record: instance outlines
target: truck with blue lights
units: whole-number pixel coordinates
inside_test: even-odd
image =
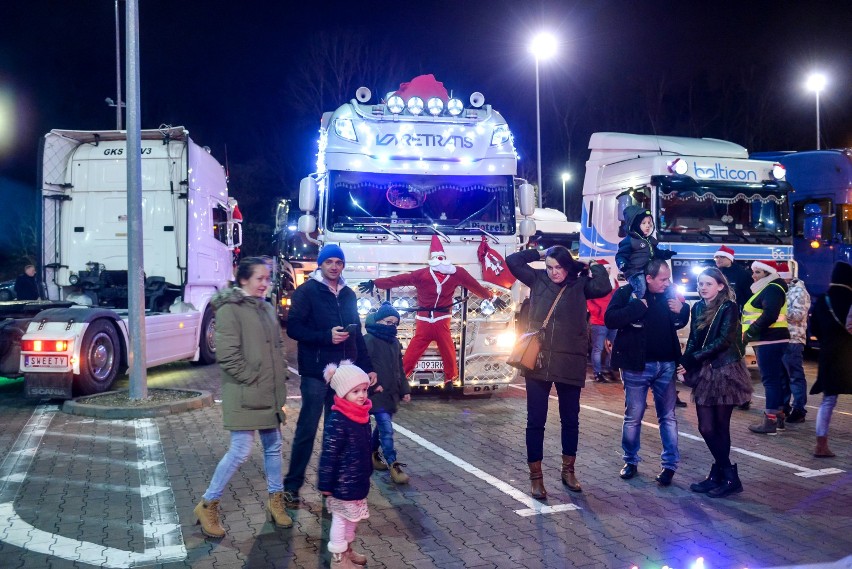
[[[424,74],[375,100],[369,88],[359,88],[354,99],[321,117],[316,171],[301,182],[299,204],[303,213],[297,228],[307,236],[318,230],[318,244],[339,244],[346,255],[345,280],[356,292],[359,282],[406,273],[426,266],[432,237],[438,235],[449,260],[469,273],[511,305],[504,309],[457,288],[453,305],[445,309],[451,314],[451,331],[458,355],[459,376],[452,384],[468,393],[490,393],[511,381],[516,371],[504,363],[514,342],[514,307],[520,294],[517,286],[506,288],[484,282],[477,252],[483,237],[492,249],[504,257],[519,247],[519,238],[535,232],[533,220],[516,218],[516,206],[521,206],[521,215],[533,215],[533,187],[516,178],[517,158],[507,121],[477,93],[471,94],[469,106],[448,92],[433,76]],[[398,332],[404,348],[412,337],[417,299],[413,288],[402,287],[370,294],[359,293],[359,313],[364,317],[377,309],[380,301],[389,300],[404,314]],[[413,386],[444,388],[442,361],[433,345],[422,357],[409,380]]]

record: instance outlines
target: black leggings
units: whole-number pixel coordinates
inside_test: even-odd
[[[730,422],[734,405],[696,405],[696,409],[699,430],[718,467],[727,467],[731,465],[730,458],[731,439],[730,432]]]

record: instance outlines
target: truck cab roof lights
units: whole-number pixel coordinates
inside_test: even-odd
[[[772,176],[775,180],[779,180],[779,181],[784,179],[786,175],[786,167],[779,163],[774,163],[772,169]]]
[[[424,103],[422,99],[418,96],[413,96],[408,100],[407,105],[408,110],[411,114],[416,116],[421,114],[424,109]]]
[[[496,126],[494,130],[492,136],[491,142],[491,146],[496,146],[504,144],[508,142],[511,135],[508,126],[504,124]]]
[[[457,116],[461,114],[464,108],[464,105],[460,99],[455,98],[451,98],[447,103],[447,107],[448,111],[451,116]]]
[[[670,173],[684,175],[688,170],[688,163],[681,158],[677,158],[668,164],[667,168]]]
[[[439,115],[443,112],[444,106],[443,100],[437,97],[433,97],[428,100],[427,105],[428,110],[431,115],[435,116]]]
[[[392,114],[398,114],[402,113],[405,108],[405,104],[402,98],[397,95],[392,95],[388,100],[388,108]]]
[[[357,136],[351,119],[345,118],[339,118],[334,120],[334,129],[336,134],[342,138],[355,142],[357,142]]]

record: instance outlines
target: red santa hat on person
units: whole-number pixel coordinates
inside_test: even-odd
[[[433,235],[432,238],[430,248],[430,254],[428,263],[431,268],[437,272],[445,274],[453,274],[455,271],[455,267],[449,261],[447,255],[444,250],[442,243],[437,235]]]
[[[754,261],[751,265],[752,270],[762,270],[770,274],[779,272],[779,264],[775,261]]]
[[[786,280],[792,280],[793,276],[790,266],[787,262],[778,262],[776,264],[778,269],[778,273],[780,277]]]
[[[735,253],[734,249],[724,245],[723,244],[718,251],[714,253],[714,257],[723,257],[727,258],[732,261],[734,260]]]

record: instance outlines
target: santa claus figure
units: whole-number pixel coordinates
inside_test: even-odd
[[[359,291],[372,293],[375,287],[385,290],[403,286],[412,286],[416,289],[418,306],[416,313],[415,333],[403,356],[404,373],[408,376],[412,373],[418,360],[432,342],[436,343],[443,362],[443,367],[446,384],[453,381],[458,377],[457,352],[451,336],[450,327],[454,292],[457,287],[463,287],[482,299],[490,299],[496,308],[503,309],[508,305],[488,289],[483,286],[463,268],[454,266],[449,260],[437,236],[433,236],[430,249],[429,267],[391,277],[376,279],[359,284]]]

